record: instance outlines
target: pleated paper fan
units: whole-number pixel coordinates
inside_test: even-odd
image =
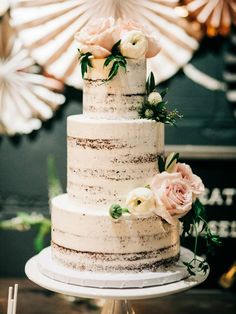
[[[0,134],[14,135],[20,133],[28,133],[41,127],[42,121],[49,119],[53,116],[53,111],[57,109],[66,99],[60,92],[63,88],[63,84],[57,80],[45,76],[40,73],[40,67],[35,65],[35,61],[29,56],[27,50],[23,48],[22,44],[9,24],[9,16],[8,13],[0,17]]]
[[[186,8],[191,16],[195,18],[200,23],[205,26],[207,34],[210,37],[218,35],[228,35],[232,24],[236,25],[236,0],[184,0],[185,5],[186,3]]]
[[[148,60],[149,66],[155,73],[159,80],[159,82],[168,79],[190,60],[194,51],[198,48],[199,28],[195,29],[196,24],[188,22],[180,17],[177,13],[176,8],[179,4],[179,0],[128,0],[124,1],[114,0],[68,0],[64,1],[52,0],[19,0],[15,2],[12,11],[12,18],[14,26],[18,29],[19,35],[25,45],[30,51],[32,56],[39,64],[44,66],[47,71],[56,77],[63,80],[68,84],[77,87],[81,87],[82,83],[78,61],[76,46],[74,42],[74,34],[95,18],[112,16],[116,18],[130,18],[148,26],[154,31],[159,33],[163,48],[161,52],[158,56]]]

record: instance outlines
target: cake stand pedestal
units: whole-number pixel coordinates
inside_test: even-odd
[[[97,288],[87,287],[64,283],[53,279],[46,276],[41,273],[38,266],[38,255],[36,255],[27,262],[25,268],[25,272],[28,278],[40,286],[46,289],[59,293],[76,297],[89,298],[101,298],[106,300],[101,313],[104,314],[135,314],[135,312],[130,301],[131,300],[135,300],[148,299],[165,296],[172,294],[181,292],[191,288],[203,282],[207,278],[208,274],[198,274],[195,276],[175,282],[167,284],[156,286],[141,288],[126,288],[122,289],[118,288]]]

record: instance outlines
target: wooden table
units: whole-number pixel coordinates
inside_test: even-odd
[[[18,282],[19,288],[17,314],[95,314],[100,313],[99,305],[101,305],[102,301],[98,302],[93,300],[89,303],[88,300],[78,299],[67,297],[45,290],[26,279],[10,278],[0,278],[0,314],[6,314],[7,294],[8,286]],[[236,292],[234,291],[211,290],[199,289],[193,289],[186,292],[156,299],[137,301],[133,302],[133,306],[138,314],[155,314],[159,313],[164,314],[219,314],[225,313],[230,314],[236,314]]]

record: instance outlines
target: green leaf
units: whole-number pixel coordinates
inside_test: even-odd
[[[121,42],[121,40],[117,41],[113,46],[111,51],[112,53],[112,55],[119,55],[120,53],[119,47]]]
[[[108,81],[115,77],[117,74],[120,66],[124,68],[126,72],[126,66],[127,62],[125,58],[121,55],[119,54],[115,54],[117,55],[111,54],[113,55],[108,56],[105,61],[104,63],[104,67],[108,66],[112,60],[113,62],[113,64],[108,75]],[[119,42],[115,43],[118,44],[118,43]],[[115,51],[116,50],[112,51],[115,52]],[[119,53],[118,51],[117,53]]]
[[[146,84],[146,88],[147,94],[148,95],[154,90],[155,86],[155,78],[153,72],[151,72],[148,77]]]
[[[84,55],[84,53],[80,53],[79,60],[80,58],[81,70],[82,77],[83,79],[86,72],[87,74],[87,69],[88,67],[92,67],[92,64],[90,58],[93,55],[89,52],[85,53]]]
[[[204,274],[206,274],[209,268],[209,266],[206,262],[201,268],[201,270],[202,270]]]
[[[119,63],[118,63],[115,61],[112,66],[110,71],[108,75],[108,81],[112,79],[117,75],[119,67]]]
[[[158,162],[158,168],[160,173],[164,171],[165,171],[165,162],[164,158],[160,155],[157,157],[158,159],[157,158]]]
[[[153,72],[151,72],[150,75],[150,85],[149,83],[150,88],[150,92],[152,92],[154,90],[155,86],[155,78]]]
[[[165,167],[165,169],[168,169],[175,160],[178,161],[179,157],[179,153],[175,153],[171,159]]]
[[[50,221],[45,219],[39,228],[39,230],[37,234],[35,239],[34,240],[34,245],[36,252],[40,252],[45,246],[44,242],[45,238],[50,232],[51,228],[51,224]]]
[[[84,80],[85,73],[87,73],[87,68],[88,64],[85,60],[85,62],[81,62],[81,67],[82,77]]]
[[[194,219],[198,224],[201,220],[201,218],[204,218],[205,220],[206,213],[205,206],[201,203],[199,199],[195,199],[197,200],[193,203],[192,207],[194,215]]]
[[[191,276],[195,276],[197,274],[195,272],[190,269],[192,268],[187,268],[188,271]]]
[[[163,100],[164,98],[168,92],[168,88],[167,88],[161,92],[160,93],[160,94]]]
[[[105,60],[104,65],[102,66],[107,67],[110,63],[111,61],[115,59],[116,58],[112,55],[109,55]]]
[[[57,172],[55,159],[54,156],[49,155],[47,159],[47,166],[48,184],[48,191],[49,201],[54,197],[59,195],[63,193],[63,189]]]

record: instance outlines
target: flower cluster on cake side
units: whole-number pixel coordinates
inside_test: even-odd
[[[198,197],[204,192],[204,185],[200,177],[194,174],[190,166],[184,163],[179,162],[179,153],[171,153],[168,157],[157,156],[157,161],[159,170],[146,186],[137,187],[131,191],[127,191],[127,196],[125,204],[112,204],[109,210],[110,216],[115,220],[127,215],[132,215],[138,218],[147,217],[155,215],[172,226],[175,222],[179,218],[183,225],[182,235],[188,235],[195,233],[194,258],[189,262],[184,262],[190,274],[194,275],[196,271],[202,271],[206,273],[208,266],[206,260],[197,258],[197,246],[198,236],[202,236],[206,241],[207,248],[221,244],[220,243],[219,237],[211,232],[205,217],[205,209]],[[138,59],[151,58],[157,55],[161,49],[158,36],[149,31],[147,28],[131,20],[115,20],[111,17],[96,20],[74,36],[78,45],[79,57],[82,76],[84,79],[89,67],[93,68],[92,59],[104,59],[103,68],[108,67],[108,71],[107,82],[115,78],[119,71],[126,71],[127,59]],[[175,125],[177,120],[183,116],[176,110],[170,111],[167,109],[168,103],[165,99],[167,89],[159,93],[155,81],[154,75],[151,71],[146,83],[146,93],[143,103],[138,109],[138,114],[141,119],[153,120],[160,123]]]

